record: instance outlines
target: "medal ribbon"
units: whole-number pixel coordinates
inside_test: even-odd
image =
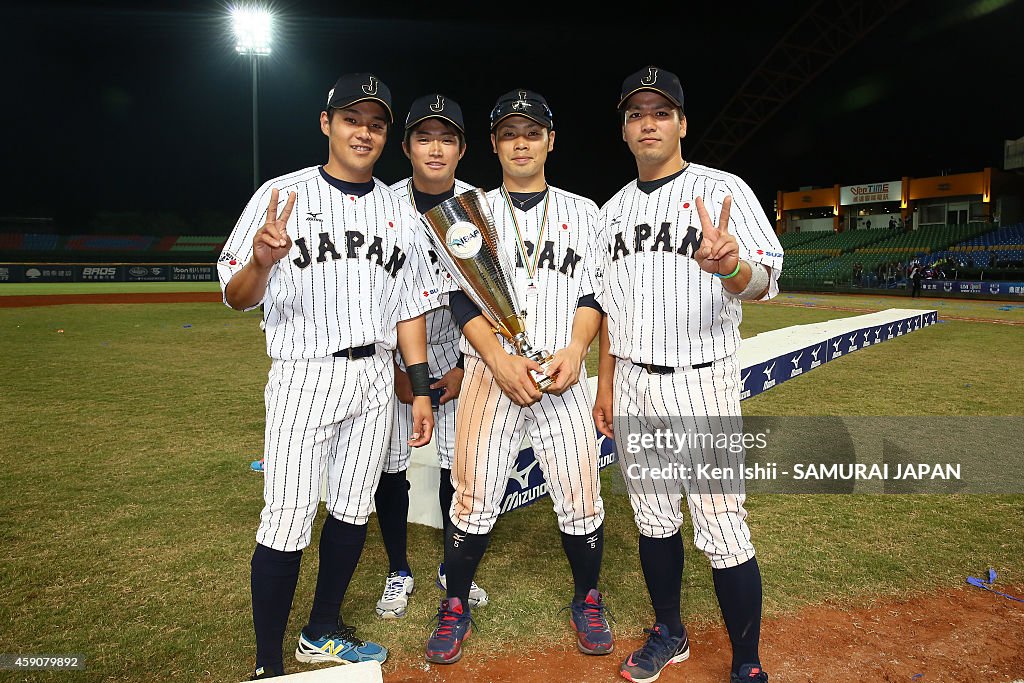
[[[414,190],[413,185],[412,178],[410,178],[407,184],[407,191],[412,205],[414,209],[417,213],[420,213],[416,205]]]
[[[531,264],[527,254],[524,238],[513,208],[512,200],[504,184],[501,189],[506,201],[516,234],[517,246],[528,275],[529,279],[533,281],[539,260],[540,248],[547,225],[550,194],[548,187],[544,189],[546,193],[542,218],[538,237]]]

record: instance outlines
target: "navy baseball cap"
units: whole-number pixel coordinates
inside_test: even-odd
[[[627,100],[635,93],[641,91],[651,91],[660,94],[682,109],[684,101],[683,91],[678,77],[672,73],[654,66],[647,66],[626,77],[622,85],[620,99],[617,108],[621,109]]]
[[[328,93],[326,109],[339,108],[344,108],[363,101],[375,101],[382,105],[387,112],[389,123],[394,123],[391,94],[389,88],[372,73],[349,73],[341,76]]]
[[[490,127],[492,131],[501,121],[510,116],[517,115],[526,117],[549,129],[553,129],[553,115],[544,97],[537,93],[526,89],[517,89],[507,92],[499,97],[490,115]]]
[[[437,118],[453,125],[465,136],[465,129],[462,111],[459,104],[446,96],[436,93],[432,93],[418,98],[411,105],[405,121],[405,130],[408,131],[419,123],[430,118]]]

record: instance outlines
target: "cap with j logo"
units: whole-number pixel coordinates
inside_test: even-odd
[[[452,99],[437,93],[432,93],[418,98],[411,105],[405,121],[405,127],[407,131],[426,119],[437,118],[453,125],[465,135],[465,129],[461,107]]]
[[[328,93],[326,109],[348,107],[359,102],[368,101],[375,101],[382,105],[387,113],[389,124],[394,122],[390,89],[372,73],[349,73],[341,76]]]
[[[647,66],[626,77],[622,85],[620,99],[617,108],[621,109],[628,99],[634,94],[641,91],[648,91],[655,92],[663,96],[682,109],[684,100],[682,87],[678,78],[674,73],[652,66]]]

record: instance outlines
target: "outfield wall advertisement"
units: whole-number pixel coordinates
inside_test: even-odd
[[[936,280],[923,280],[921,284],[921,292],[958,293],[968,295],[1007,295],[1024,297],[1024,282],[984,281]]]
[[[24,283],[29,282],[184,282],[218,282],[215,264],[0,264],[0,282]]]

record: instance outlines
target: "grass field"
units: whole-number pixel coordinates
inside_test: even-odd
[[[0,309],[0,374],[5,402],[0,455],[0,487],[4,491],[0,536],[6,551],[0,558],[0,653],[81,653],[87,657],[88,672],[30,675],[17,680],[237,681],[249,674],[253,653],[248,570],[262,490],[262,478],[248,469],[262,448],[263,386],[269,365],[256,313],[235,313],[218,304],[144,304]],[[962,584],[965,576],[995,567],[1003,584],[1024,584],[1024,495],[762,495],[749,498],[750,522],[765,579],[765,617],[783,616],[810,604],[860,605],[877,597],[913,595]],[[939,324],[836,361],[742,403],[749,415],[992,415],[1021,415],[1019,382],[1024,326],[958,321]],[[480,628],[472,643],[474,658],[502,652],[528,637],[532,648],[572,641],[562,613],[572,587],[550,505],[544,500],[501,519],[477,579],[492,594],[492,605],[475,613]],[[420,585],[406,618],[394,624],[377,620],[373,612],[387,564],[374,519],[367,546],[344,606],[346,620],[393,651],[385,670],[418,663],[439,593],[428,581],[440,557],[439,531],[414,525],[410,528],[410,556]],[[607,493],[606,547],[602,581],[618,635],[636,637],[651,619],[646,594],[636,555],[636,532],[626,497]],[[830,304],[851,308],[926,307],[929,301],[794,297],[779,303],[746,306],[743,335],[858,313],[813,307]],[[686,622],[695,626],[719,622],[707,561],[687,542],[684,608]],[[285,651],[306,619],[315,579],[315,548],[304,561]],[[1024,322],[1024,310],[990,302],[957,302],[956,315]]]

